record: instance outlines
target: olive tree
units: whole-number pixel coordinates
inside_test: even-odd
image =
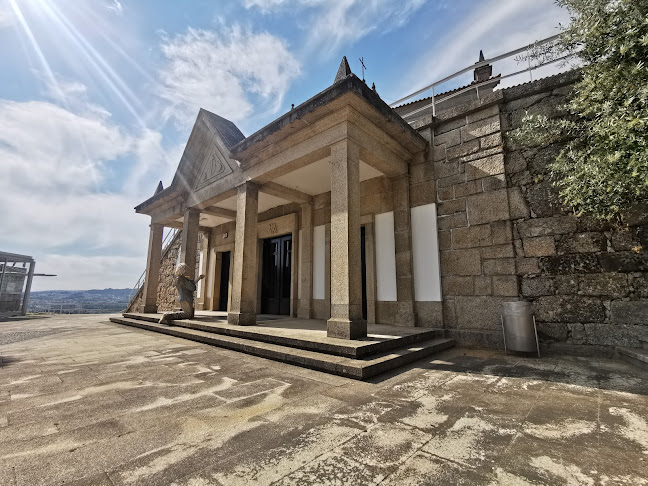
[[[555,118],[527,114],[521,127],[512,133],[515,142],[538,145],[562,142],[562,148],[556,160],[550,167],[552,179],[557,186],[563,202],[579,213],[585,213],[600,219],[611,219],[638,200],[648,200],[648,0],[557,0],[558,4],[571,12],[571,23],[564,28],[558,41],[549,48],[535,54],[536,57],[561,57],[569,53],[580,61],[582,74],[562,111],[565,115]]]

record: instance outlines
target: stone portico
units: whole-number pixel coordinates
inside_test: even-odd
[[[500,314],[502,303],[523,299],[533,302],[542,348],[560,354],[613,355],[618,347],[638,349],[647,342],[648,289],[648,205],[639,202],[616,224],[593,221],[562,206],[549,169],[561,147],[557,144],[546,147],[519,147],[508,137],[527,113],[556,117],[579,74],[570,72],[495,91],[499,79],[488,65],[477,64],[474,85],[444,93],[429,97],[390,108],[375,91],[351,73],[344,59],[332,85],[247,138],[229,121],[201,109],[172,184],[135,208],[152,219],[146,282],[137,306],[129,309],[148,313],[168,309],[176,303],[159,298],[158,283],[164,281],[162,294],[170,296],[168,273],[179,260],[197,266],[196,273],[207,275],[197,293],[197,310],[228,312],[229,324],[251,325],[267,314],[326,321],[330,338],[363,339],[368,324],[431,331],[464,345],[503,349]],[[163,226],[182,228],[178,261],[164,257],[165,271],[160,274]]]
[[[367,322],[413,327],[417,325],[414,285],[410,192],[427,193],[427,202],[434,203],[434,184],[410,185],[410,167],[425,159],[428,142],[350,71],[347,61],[343,59],[333,85],[247,138],[230,121],[201,109],[172,183],[138,206],[137,212],[152,216],[146,276],[140,312],[157,312],[156,299],[160,268],[163,226],[183,229],[179,262],[200,266],[197,272],[206,274],[197,302],[199,310],[227,310],[230,325],[255,325],[263,307],[265,273],[270,265],[263,241],[288,234],[285,267],[291,271],[281,276],[280,285],[289,286],[289,315],[293,317],[327,319],[328,336],[354,340],[367,336]],[[228,252],[231,260],[229,276],[222,273],[223,255]],[[228,291],[227,309],[219,308],[220,292]],[[198,234],[202,232],[202,250],[198,258]],[[429,328],[439,323],[423,319]],[[391,231],[385,241],[376,239]],[[389,268],[379,267],[384,260]]]

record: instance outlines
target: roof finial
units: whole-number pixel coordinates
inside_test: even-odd
[[[337,72],[334,82],[335,83],[342,80],[351,74],[352,74],[350,67],[347,60],[346,56],[345,55],[342,59],[341,63]]]
[[[478,67],[474,70],[474,82],[482,82],[488,80],[492,76],[492,72],[493,68],[491,64],[485,64]],[[480,50],[479,61],[475,64],[485,61],[485,58],[482,50]]]
[[[155,191],[154,195],[156,195],[161,192],[162,192],[164,188],[163,187],[162,181],[159,181],[159,183]]]
[[[376,85],[375,87],[375,82],[373,82],[372,85],[372,89],[377,95]]]

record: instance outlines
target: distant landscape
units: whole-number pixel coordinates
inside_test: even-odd
[[[110,289],[103,289],[71,291],[60,290],[31,292],[28,311],[32,313],[47,312],[70,314],[80,314],[113,313],[123,311],[127,306],[133,289]]]

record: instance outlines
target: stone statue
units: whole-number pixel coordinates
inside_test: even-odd
[[[194,293],[196,289],[196,284],[206,276],[201,275],[194,281],[189,275],[189,269],[187,264],[181,263],[175,268],[175,283],[178,294],[178,301],[181,308],[180,312],[165,313],[159,321],[161,323],[171,324],[173,320],[180,319],[190,319],[194,317]]]

